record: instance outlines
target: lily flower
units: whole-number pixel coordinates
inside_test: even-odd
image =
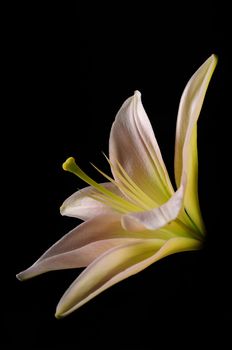
[[[71,156],[63,165],[63,169],[75,174],[89,185],[67,198],[61,207],[61,214],[81,219],[85,221],[63,237],[49,249],[30,267],[17,275],[19,280],[24,280],[48,271],[72,268],[87,267],[70,286],[61,299],[56,309],[56,317],[66,316],[111,286],[128,277],[141,271],[151,264],[171,254],[184,251],[200,249],[205,236],[205,229],[200,210],[198,193],[197,122],[209,82],[217,62],[216,55],[211,55],[190,79],[181,97],[177,119],[174,163],[176,188],[172,185],[153,131],[141,101],[141,94],[137,91],[123,103],[112,126],[109,142],[109,163],[113,176],[111,177],[95,167],[108,181],[100,184],[96,182],[80,169]]]

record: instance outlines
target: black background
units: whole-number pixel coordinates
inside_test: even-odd
[[[6,225],[2,233],[7,243],[3,244],[3,271],[7,273],[2,282],[2,288],[7,295],[3,299],[3,344],[20,346],[24,349],[54,349],[61,346],[65,349],[72,345],[76,349],[156,349],[159,343],[168,348],[182,345],[186,348],[219,342],[222,349],[229,344],[231,323],[230,260],[230,177],[231,150],[229,133],[230,129],[231,57],[230,20],[227,9],[212,2],[204,7],[195,3],[178,6],[128,3],[127,7],[116,2],[105,5],[91,3],[71,5],[57,2],[53,4],[19,4],[10,9],[6,58],[6,114],[3,153],[4,163],[3,173],[8,181],[3,183],[3,192],[7,188],[7,198],[4,204]],[[62,170],[61,166],[66,157],[74,155],[81,167],[99,181],[103,180],[89,165],[90,161],[107,171],[107,165],[101,152],[107,153],[109,132],[116,113],[125,99],[137,89],[141,91],[143,103],[153,126],[164,158],[173,179],[173,165],[175,126],[179,100],[185,85],[193,73],[213,53],[218,54],[219,62],[209,87],[199,122],[199,192],[202,211],[208,233],[203,251],[184,253],[168,257],[151,266],[141,273],[111,288],[66,318],[58,321],[54,318],[55,307],[63,293],[80,271],[72,270],[49,273],[23,283],[15,280],[15,274],[27,267],[68,230],[79,224],[78,220],[59,216],[59,208],[63,200],[78,188],[85,187],[80,180]]]

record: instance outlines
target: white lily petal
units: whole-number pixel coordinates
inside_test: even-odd
[[[117,172],[121,173],[118,162],[134,182],[149,196],[153,195],[159,204],[164,203],[173,192],[173,189],[154,134],[149,120],[143,107],[141,100],[141,95],[137,90],[134,95],[125,101],[118,113],[111,129],[109,145],[110,162],[112,163],[112,172],[116,180],[120,183],[120,179],[117,174]]]
[[[165,242],[161,240],[153,240],[147,241],[141,240],[140,242],[128,244],[123,246],[112,249],[101,256],[88,266],[76,280],[72,284],[62,297],[57,307],[56,313],[56,317],[62,317],[69,314],[108,288],[122,280],[141,271],[151,264],[168,255],[183,251],[199,249],[201,243],[195,239],[179,237],[177,238],[173,238]]]
[[[113,211],[110,207],[103,203],[90,197],[95,194],[99,194],[95,188],[91,186],[88,186],[76,192],[66,199],[62,205],[60,209],[61,214],[66,216],[75,217],[85,221],[89,219],[98,215],[107,214],[113,213]],[[118,189],[114,184],[110,183],[102,183],[101,185],[105,188],[118,195],[120,195],[120,191]]]
[[[30,267],[27,270],[23,271],[16,276],[21,280],[27,279],[50,270],[78,267],[83,266],[84,257],[81,255],[88,254],[88,260],[93,260],[104,251],[103,246],[109,249],[105,242],[102,247],[96,243],[95,247],[97,252],[94,252],[93,247],[89,244],[96,242],[108,239],[108,240],[113,239],[127,238],[124,231],[122,229],[120,222],[120,216],[116,215],[100,215],[95,218],[83,223],[68,233],[64,236],[52,246]],[[115,246],[116,241],[106,243],[109,245]],[[80,248],[88,246],[85,250],[79,250]],[[57,267],[55,264],[57,261]]]
[[[189,81],[182,95],[179,107],[177,122],[176,133],[175,156],[175,175],[177,187],[179,187],[182,181],[183,173],[187,174],[187,179],[186,192],[184,201],[185,207],[192,220],[201,232],[204,233],[204,225],[201,216],[198,197],[198,167],[197,144],[197,129],[196,124],[199,116],[206,92],[209,83],[217,62],[216,56],[212,54],[196,72]]]
[[[129,238],[123,237],[121,238],[114,238],[101,240],[90,243],[80,248],[69,251],[48,257],[40,260],[36,262],[30,267],[26,270],[19,273],[16,277],[21,281],[34,277],[47,272],[58,270],[77,268],[86,267],[102,254],[111,249],[128,243],[137,241],[133,238]]]
[[[127,214],[122,216],[122,225],[126,230],[131,231],[139,231],[147,229],[150,230],[156,230],[165,226],[172,221],[175,220],[183,206],[183,201],[186,183],[185,181],[180,187],[168,201],[159,207],[148,211]]]
[[[25,280],[46,272],[54,270],[84,267],[88,265],[100,255],[104,253],[105,251],[117,246],[131,242],[137,241],[142,238],[146,239],[157,238],[168,239],[171,235],[157,232],[148,234],[150,233],[145,232],[137,234],[132,232],[127,232],[122,228],[120,220],[120,215],[107,215],[100,215],[89,220],[81,224],[64,236],[47,250],[34,264],[27,269],[19,273],[16,277],[20,280]]]

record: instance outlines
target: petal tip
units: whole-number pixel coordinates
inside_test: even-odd
[[[36,268],[37,267],[37,263],[35,263],[27,269],[24,270],[17,274],[16,273],[16,277],[19,281],[23,281],[31,278],[39,274],[40,274]]]
[[[218,59],[218,55],[214,54],[211,55],[212,60],[214,60],[217,64]]]
[[[16,277],[19,281],[24,281],[30,278],[30,275],[29,277],[26,269],[25,271],[23,271],[17,274]]]
[[[61,319],[65,317],[68,314],[66,309],[64,307],[63,303],[59,302],[56,308],[55,314],[55,318],[57,319]]]
[[[134,92],[134,96],[141,97],[141,94],[139,90],[135,90]]]
[[[56,310],[55,316],[56,320],[57,318],[58,320],[63,318],[63,315],[61,314],[57,311]]]
[[[19,281],[23,281],[23,273],[21,272],[17,274],[16,273],[16,277]]]
[[[218,56],[215,54],[213,54],[210,56],[213,67],[213,70],[215,68],[218,62]]]
[[[29,278],[28,270],[30,269],[26,269],[26,270],[19,272],[21,273],[16,274],[16,278],[20,281],[23,281]]]
[[[59,211],[60,209],[60,214],[63,216],[65,216],[65,211],[66,207],[63,205],[61,205]]]

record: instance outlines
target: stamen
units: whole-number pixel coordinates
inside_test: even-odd
[[[74,158],[73,157],[69,157],[63,164],[63,169],[70,172],[74,174],[80,178],[85,182],[96,189],[105,196],[108,201],[112,207],[116,205],[115,204],[123,210],[123,212],[128,212],[130,211],[135,212],[140,210],[140,208],[138,207],[114,193],[107,189],[103,186],[99,184],[92,179],[85,173],[82,171],[76,163]]]
[[[138,211],[140,211],[144,209],[146,210],[150,209],[150,207],[146,205],[144,201],[142,201],[139,197],[137,193],[133,193],[133,189],[129,183],[123,178],[121,179],[122,183],[119,183],[106,174],[94,165],[92,164],[93,167],[101,174],[107,179],[120,189],[122,192],[123,193],[127,194],[127,195],[131,201],[138,205]]]
[[[117,169],[105,154],[103,154],[107,160],[113,170],[120,180],[121,181],[129,187],[130,191],[136,195],[137,199],[138,199],[143,203],[143,207],[146,207],[146,209],[151,209],[160,205],[152,199],[135,183],[127,173],[125,170],[117,160],[117,164],[119,168],[119,170],[117,170]]]
[[[124,214],[128,213],[128,209],[125,209],[120,205],[115,202],[112,201],[105,196],[100,193],[92,193],[94,194],[90,194],[89,197],[92,198],[97,201],[100,202],[105,205],[112,208],[113,209],[118,212],[122,214]]]
[[[151,198],[143,191],[141,189],[130,177],[126,172],[125,170],[117,160],[117,164],[122,174],[122,176],[119,171],[112,166],[114,170],[115,171],[116,171],[119,177],[122,178],[123,175],[129,184],[130,183],[133,189],[133,191],[137,193],[143,201],[143,202],[147,203],[148,207],[148,209],[151,209],[157,206],[157,207],[160,205]]]

